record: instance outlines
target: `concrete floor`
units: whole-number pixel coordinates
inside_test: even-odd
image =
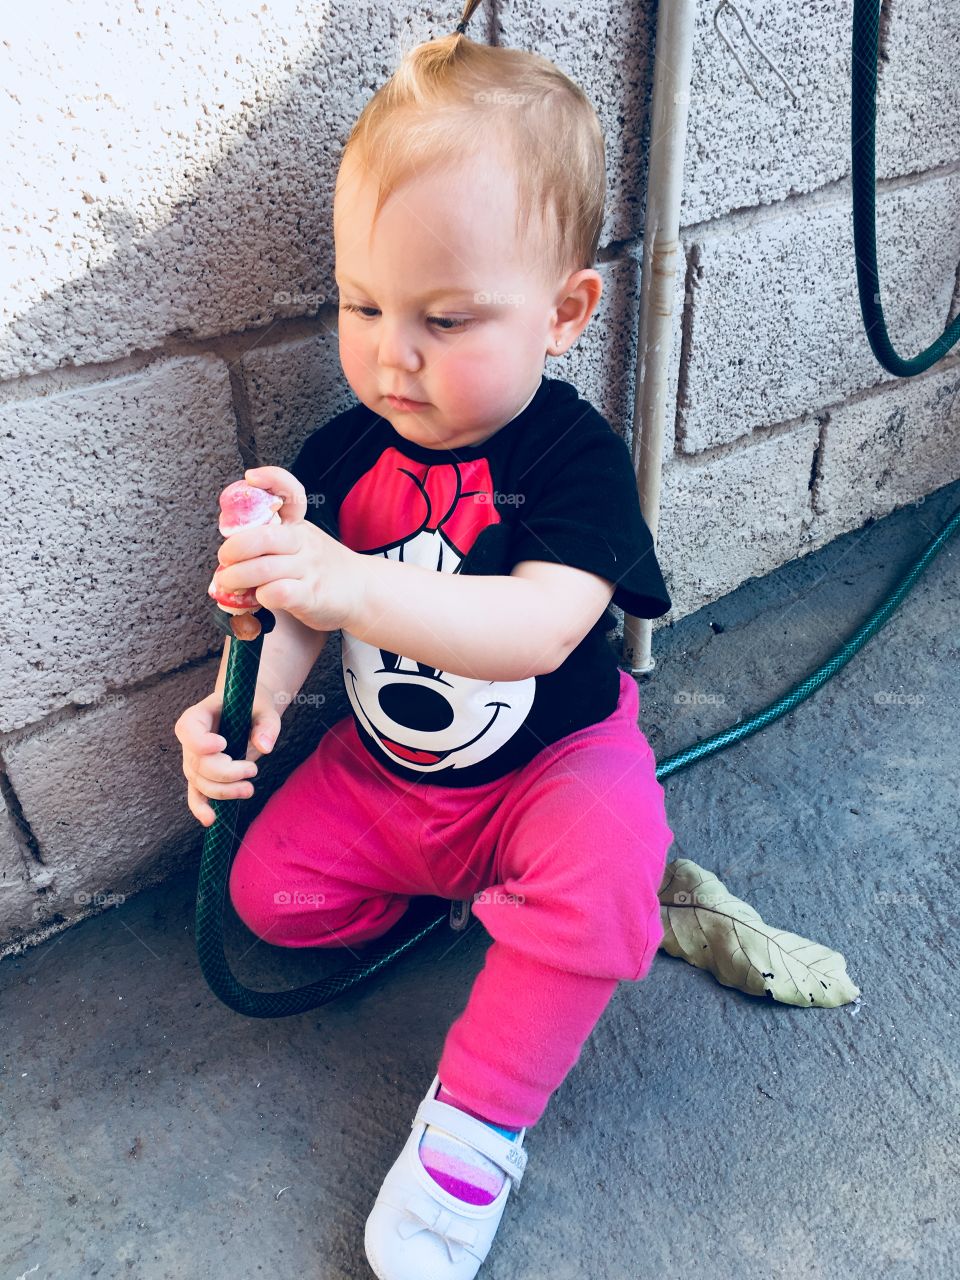
[[[960,1275],[960,1022],[953,1004],[960,922],[957,864],[960,539],[953,538],[882,632],[818,694],[770,727],[666,780],[668,815],[677,836],[670,855],[699,861],[773,923],[841,950],[862,1000],[834,1010],[792,1008],[735,991],[661,950],[646,982],[621,985],[568,1077],[527,1139],[529,1165],[480,1274],[486,1280],[577,1280],[587,1274],[618,1280],[776,1280]],[[476,920],[462,936],[444,929],[362,988],[312,1013],[273,1022],[236,1016],[211,994],[198,969],[192,936],[196,869],[0,964],[0,1280],[130,1276],[150,1280],[191,1276],[336,1280],[370,1277],[361,1246],[364,1220],[433,1074],[446,1029],[463,1007],[490,938]],[[772,702],[833,652],[895,584],[960,502],[958,483],[732,594],[655,636],[657,669],[641,682],[641,723],[659,760]],[[263,988],[297,985],[339,965],[332,952],[290,952],[258,942],[231,916],[228,950],[242,979]]]

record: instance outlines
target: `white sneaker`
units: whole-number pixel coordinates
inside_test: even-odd
[[[512,1142],[486,1124],[458,1108],[436,1100],[441,1080],[436,1075],[412,1122],[410,1136],[395,1163],[387,1173],[365,1227],[364,1244],[367,1258],[378,1280],[472,1280],[488,1252],[501,1219],[511,1187],[520,1183],[528,1156],[522,1147],[525,1127]],[[496,1163],[508,1176],[496,1199],[485,1205],[470,1204],[455,1197],[435,1182],[420,1160],[419,1145],[427,1124],[432,1124],[461,1139]]]

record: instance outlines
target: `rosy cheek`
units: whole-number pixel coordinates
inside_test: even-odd
[[[362,376],[367,367],[368,363],[363,357],[356,343],[345,339],[341,336],[339,347],[340,360],[345,375],[352,384],[357,378]]]
[[[491,363],[487,359],[471,356],[464,358],[454,358],[443,367],[441,374],[455,402],[466,405],[472,403],[477,397],[489,391]]]

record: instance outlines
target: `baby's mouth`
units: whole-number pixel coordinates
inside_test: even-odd
[[[402,411],[419,411],[429,406],[428,402],[424,402],[397,396],[391,394],[386,397],[387,401],[395,410]]]

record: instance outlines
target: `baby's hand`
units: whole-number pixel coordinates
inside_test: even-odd
[[[246,779],[256,776],[258,769],[253,760],[233,760],[225,754],[226,739],[217,732],[222,708],[222,694],[215,691],[200,702],[186,709],[176,723],[174,732],[183,749],[183,772],[188,781],[187,798],[188,808],[204,826],[210,826],[215,818],[214,809],[204,801],[204,796],[220,800],[246,798],[253,794],[253,784]],[[251,740],[247,751],[255,758],[271,749],[280,731],[280,716],[270,701],[258,694],[253,704],[251,724]]]
[[[255,587],[257,602],[273,612],[281,608],[315,630],[330,632],[348,626],[359,605],[363,558],[305,519],[307,500],[303,485],[290,472],[278,467],[258,467],[245,472],[247,482],[283,498],[279,523],[244,529],[225,539],[219,550],[220,569],[216,573],[217,586],[230,592]]]

